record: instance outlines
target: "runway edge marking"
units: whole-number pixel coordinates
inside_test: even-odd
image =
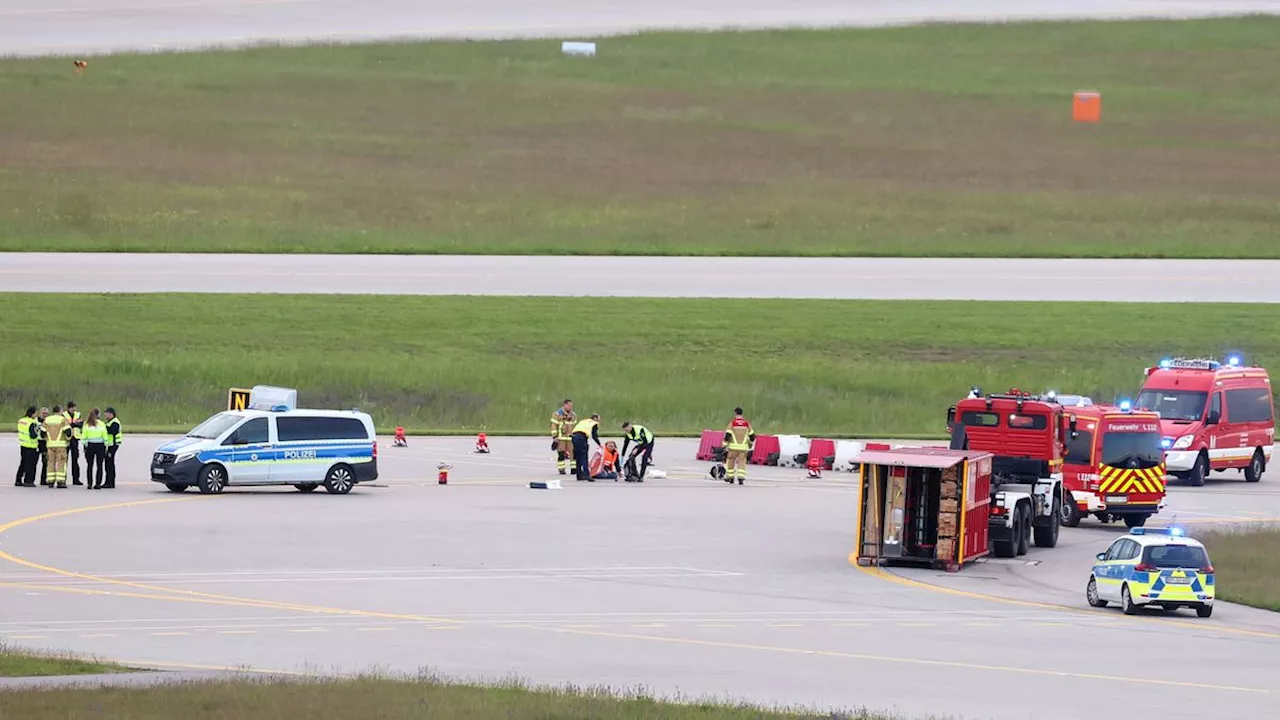
[[[101,577],[41,564],[20,558],[0,549],[0,560],[51,574],[87,580],[109,585],[177,596],[160,595],[145,598],[174,601],[203,602],[228,606],[244,606],[325,614],[391,619],[413,620],[457,624],[467,624],[463,621],[437,617],[355,610],[264,600],[170,588],[163,586]],[[196,501],[203,498],[196,496],[184,498],[169,498],[127,502],[67,509],[18,519],[0,525],[0,538],[9,531],[22,526],[52,519],[85,513],[178,502]],[[139,594],[112,593],[122,597]]]

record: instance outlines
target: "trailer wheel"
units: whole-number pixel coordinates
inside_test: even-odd
[[[1059,519],[1062,514],[1062,509],[1065,505],[1074,503],[1063,503],[1061,494],[1056,494],[1054,500],[1052,513],[1047,522],[1034,526],[1034,542],[1037,547],[1046,548],[1052,548],[1056,546],[1059,537],[1060,527]]]

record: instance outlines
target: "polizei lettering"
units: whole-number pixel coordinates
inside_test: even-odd
[[[288,460],[297,459],[317,459],[316,451],[312,450],[286,450],[284,453],[284,459]]]

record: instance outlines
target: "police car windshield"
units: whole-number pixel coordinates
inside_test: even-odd
[[[221,413],[210,418],[186,434],[189,437],[201,439],[216,439],[238,422],[241,417],[227,413]]]
[[[1134,407],[1159,412],[1162,419],[1169,420],[1195,421],[1203,418],[1207,396],[1206,392],[1167,390],[1144,390],[1137,396]]]
[[[1159,432],[1108,432],[1103,435],[1101,458],[1102,464],[1123,469],[1144,469],[1156,467],[1163,461],[1163,452]]]
[[[1149,546],[1144,551],[1143,563],[1160,568],[1201,568],[1209,565],[1205,551],[1199,547],[1183,545]]]

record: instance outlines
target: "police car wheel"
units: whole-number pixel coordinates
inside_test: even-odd
[[[324,482],[325,487],[328,492],[334,494],[348,494],[354,486],[354,474],[350,467],[343,465],[337,465],[330,469]]]
[[[311,492],[315,490],[319,487],[317,484],[309,483],[301,484],[294,485],[296,489],[302,492]]]
[[[170,492],[179,493],[185,492],[188,486],[184,484],[176,483],[169,483],[165,485]]]
[[[197,477],[197,484],[199,491],[203,494],[214,494],[221,493],[226,486],[227,478],[225,469],[221,465],[213,464],[202,467]]]
[[[1122,589],[1121,607],[1125,615],[1137,615],[1140,609],[1138,605],[1133,602],[1127,583]]]
[[[1207,618],[1212,615],[1213,607],[1212,605],[1208,605],[1204,606],[1200,606],[1196,607],[1196,613],[1198,617],[1203,618]]]
[[[1097,608],[1102,608],[1107,607],[1108,602],[1100,597],[1097,586],[1096,579],[1091,577],[1088,584],[1086,592],[1086,597],[1090,606]]]

